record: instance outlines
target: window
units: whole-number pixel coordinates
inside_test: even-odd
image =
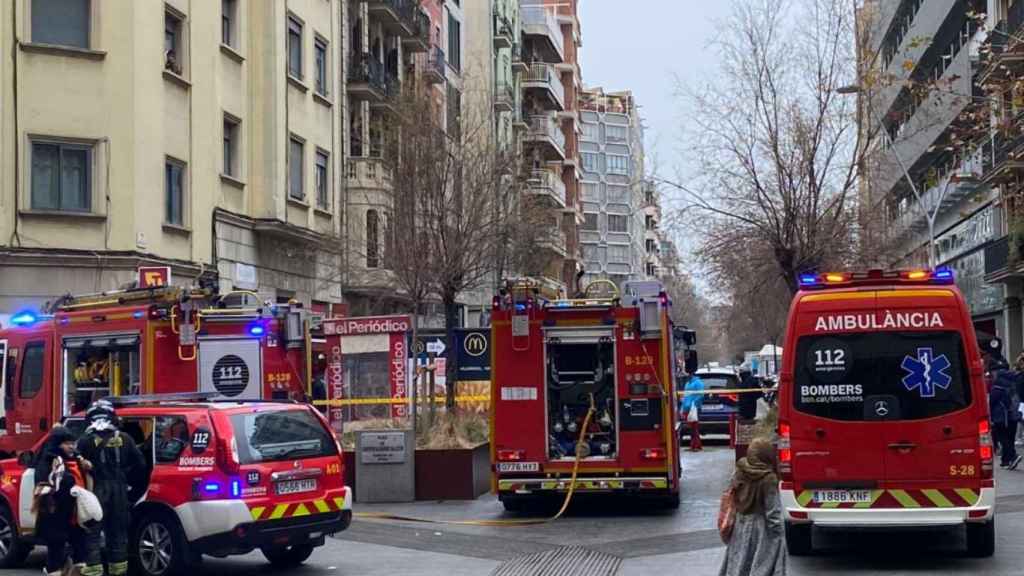
[[[288,73],[295,78],[299,79],[303,79],[302,42],[302,35],[303,27],[302,23],[293,17],[289,17],[288,20],[287,56],[288,60]]]
[[[366,214],[366,262],[367,268],[378,268],[380,263],[379,246],[379,216],[377,210],[368,210]]]
[[[584,213],[584,223],[582,227],[583,230],[589,230],[594,231],[598,230],[598,213]]]
[[[52,210],[76,212],[89,212],[91,208],[92,187],[91,174],[92,150],[90,146],[65,143],[33,142],[31,152],[31,208],[37,210]]]
[[[582,182],[582,196],[583,200],[593,202],[600,202],[599,187],[599,183],[587,182]]]
[[[608,255],[608,261],[611,263],[629,263],[629,245],[609,245],[607,253]]]
[[[583,152],[581,155],[584,170],[594,172],[598,171],[599,160],[599,156],[597,153],[593,153]]]
[[[831,419],[849,421],[876,420],[914,420],[937,417],[961,410],[971,405],[971,389],[966,370],[968,366],[960,336],[953,332],[891,332],[833,334],[800,338],[797,344],[797,366],[793,398],[794,408],[801,412]],[[946,386],[933,385],[931,381],[917,382],[909,389],[902,378],[910,369],[903,366],[932,366],[931,375],[936,373],[934,360],[945,365]],[[875,406],[880,401],[886,402],[888,410],[883,414],[876,413]]]
[[[239,124],[238,120],[226,116],[223,123],[223,174],[230,176],[237,177],[240,172],[239,161]]]
[[[627,204],[629,203],[630,190],[627,187],[615,185],[608,185],[608,202]]]
[[[327,42],[317,37],[314,44],[315,52],[315,89],[318,94],[323,95],[328,95],[327,56]]]
[[[625,126],[611,125],[606,125],[606,138],[608,141],[619,142],[624,142],[627,138],[627,131]]]
[[[583,129],[582,139],[590,141],[599,141],[599,125],[591,123],[582,123]]]
[[[615,232],[624,233],[628,232],[628,218],[626,215],[610,214],[608,216],[608,232]]]
[[[178,15],[169,11],[165,11],[165,69],[176,74],[182,74],[183,70],[183,64],[185,60],[183,48],[183,19]]]
[[[293,409],[245,413],[231,416],[231,422],[236,442],[239,463],[243,465],[265,462],[284,461],[337,456],[337,444],[333,436],[312,412],[304,408]]]
[[[461,129],[461,92],[450,83],[447,89],[447,124],[449,136],[458,137]]]
[[[607,161],[608,165],[607,172],[613,174],[629,175],[629,156],[613,155],[607,155]]]
[[[457,71],[461,70],[461,24],[450,12],[448,15],[448,52],[447,56],[449,65]]]
[[[188,425],[186,419],[181,416],[157,416],[155,420],[154,429],[151,439],[153,446],[153,459],[157,464],[176,463],[190,440]]]
[[[45,360],[45,342],[31,342],[26,345],[23,356],[19,390],[19,396],[24,399],[35,397],[41,388],[43,383]]]
[[[91,0],[32,0],[31,9],[31,42],[74,47],[86,49],[90,48],[90,32]]]
[[[303,172],[304,160],[304,142],[300,139],[293,137],[290,140],[288,161],[289,169],[289,197],[298,200],[302,200],[305,198],[304,189],[304,176]]]
[[[237,7],[238,3],[237,0],[222,0],[222,44],[232,47],[237,48],[236,37]]]
[[[329,208],[329,196],[330,188],[328,174],[329,157],[327,153],[319,150],[316,153],[315,178],[316,193],[317,199],[317,206],[323,209]]]
[[[184,175],[185,167],[183,163],[175,160],[168,159],[165,163],[165,223],[180,226],[184,225],[183,215],[184,201]]]

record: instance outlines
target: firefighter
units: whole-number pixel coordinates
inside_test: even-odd
[[[131,436],[119,432],[116,413],[112,404],[105,400],[96,400],[87,411],[88,427],[84,436],[79,440],[78,449],[83,458],[92,463],[95,493],[103,509],[104,552],[109,576],[125,576],[128,567],[127,558],[128,537],[131,507],[141,496],[146,484],[144,458]],[[81,571],[82,576],[103,576],[103,564],[94,560]]]

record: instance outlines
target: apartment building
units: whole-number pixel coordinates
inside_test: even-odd
[[[650,180],[645,180],[642,184],[643,193],[644,229],[644,278],[660,278],[673,272],[665,269],[665,260],[662,256],[667,240],[661,226],[662,218],[662,207],[660,201],[660,196],[656,183]],[[672,250],[676,250],[673,245]]]
[[[580,147],[582,174],[581,197],[584,220],[580,233],[586,281],[601,278],[612,280],[621,286],[626,281],[654,277],[656,273],[648,273],[648,253],[653,259],[661,248],[657,225],[661,215],[653,185],[644,179],[643,130],[635,100],[630,91],[606,92],[601,88],[582,90],[579,101],[582,131]]]
[[[341,302],[339,253],[335,247],[341,231],[340,179],[343,154],[340,108],[346,99],[338,67],[341,60],[345,17],[343,0],[292,0],[285,2],[153,0],[11,0],[0,4],[0,163],[0,312],[67,294],[115,289],[133,282],[139,265],[170,265],[173,283],[218,282],[222,290],[247,289],[268,300],[294,298],[321,308]]]
[[[897,79],[860,94],[859,108],[863,134],[878,134],[877,145],[867,161],[867,181],[861,191],[862,222],[882,236],[887,249],[887,266],[925,266],[929,259],[929,213],[934,214],[935,262],[955,269],[958,284],[970,306],[979,338],[1006,337],[1003,289],[985,280],[987,245],[997,238],[1001,216],[997,189],[983,176],[992,153],[988,145],[965,149],[957,141],[965,132],[961,115],[979,95],[977,80],[982,67],[984,29],[969,13],[986,13],[985,0],[870,0],[858,15],[866,46],[861,47],[861,71]],[[922,86],[933,79],[942,87],[925,93],[909,89],[907,85]],[[916,200],[910,180],[920,194],[921,202]],[[900,166],[900,160],[910,174],[909,182]]]
[[[984,49],[987,54],[978,73],[977,83],[989,88],[990,101],[998,103],[992,111],[992,135],[983,162],[983,183],[998,191],[1001,218],[993,226],[991,235],[997,238],[986,246],[983,257],[985,280],[1004,289],[1005,350],[1011,359],[1024,350],[1024,314],[1021,303],[1024,298],[1024,184],[1024,0],[989,0],[987,12],[992,30]]]

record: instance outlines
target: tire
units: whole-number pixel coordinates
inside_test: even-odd
[[[672,510],[676,510],[680,508],[681,500],[681,496],[679,492],[670,495],[664,499],[663,504],[664,509]]]
[[[966,524],[967,547],[967,552],[969,556],[977,558],[985,558],[993,556],[995,549],[995,525],[994,520],[990,520],[984,523],[970,523]]]
[[[8,569],[21,567],[32,550],[34,546],[20,538],[12,514],[6,506],[0,506],[0,568]]]
[[[788,553],[792,556],[807,556],[813,554],[812,533],[812,525],[808,524],[801,524],[785,523],[785,536]]]
[[[137,523],[131,540],[129,553],[132,563],[133,573],[143,576],[178,576],[185,573],[191,565],[191,555],[183,532],[176,518],[165,512],[148,512]]]
[[[525,511],[527,508],[527,504],[522,498],[511,498],[502,500],[502,505],[506,511],[516,513]]]
[[[310,557],[314,549],[314,545],[309,543],[297,545],[261,548],[262,553],[272,566],[276,568],[291,568],[299,566]]]

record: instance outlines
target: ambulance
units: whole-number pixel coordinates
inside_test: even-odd
[[[162,393],[215,392],[226,398],[253,400],[305,400],[308,389],[310,341],[308,313],[297,304],[263,305],[240,293],[218,295],[206,289],[159,286],[66,297],[41,311],[23,310],[13,315],[0,334],[0,455],[9,457],[32,447],[55,423],[102,397]]]
[[[658,282],[627,282],[621,295],[613,283],[600,281],[590,285],[582,298],[547,300],[527,285],[514,285],[495,298],[492,316],[492,358],[491,423],[493,486],[506,510],[517,511],[537,502],[562,502],[569,490],[591,496],[618,494],[652,500],[674,509],[680,503],[680,466],[673,379],[675,359],[673,329],[669,318],[670,300]]]
[[[995,538],[995,492],[993,474],[993,448],[982,362],[968,307],[955,285],[952,270],[940,268],[934,270],[849,272],[803,275],[789,314],[780,382],[778,438],[781,498],[788,551],[796,556],[812,552],[812,531],[835,529],[965,529],[968,553],[980,557],[993,555]]]

